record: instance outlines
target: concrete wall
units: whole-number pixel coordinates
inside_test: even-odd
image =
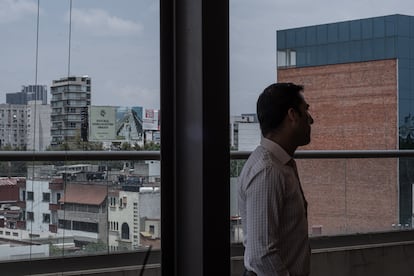
[[[406,243],[400,244],[396,243],[394,244],[368,247],[359,246],[344,248],[313,250],[311,262],[311,276],[377,276],[412,276],[414,269],[414,243]],[[243,262],[240,256],[232,259],[232,276],[242,276]]]
[[[320,249],[312,251],[311,269],[311,276],[377,276],[412,276],[414,269],[414,242],[404,242],[402,243],[397,243],[369,246],[359,246],[329,249]],[[58,275],[81,275],[108,276],[121,276],[138,275],[142,267],[140,266],[126,266],[82,271],[67,271]],[[243,265],[242,256],[237,257],[233,257],[231,263],[231,276],[241,276],[243,271]],[[144,276],[157,276],[161,275],[161,268],[160,264],[148,264],[145,268]],[[217,263],[210,265],[220,265]]]

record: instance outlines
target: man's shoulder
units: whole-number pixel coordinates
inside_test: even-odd
[[[243,168],[243,172],[257,173],[257,172],[262,170],[267,167],[271,166],[272,160],[271,156],[269,151],[264,148],[264,147],[259,145],[256,148],[250,155],[247,160]]]

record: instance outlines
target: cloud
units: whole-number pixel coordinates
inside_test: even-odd
[[[151,88],[145,87],[141,85],[135,84],[129,84],[125,82],[117,82],[113,80],[107,80],[101,83],[94,82],[93,92],[92,99],[92,105],[107,105],[130,106],[142,106],[146,108],[160,109],[160,93],[159,88]]]
[[[143,26],[141,24],[134,22],[130,20],[126,20],[119,17],[114,16],[103,10],[99,9],[90,9],[86,10],[74,9],[72,11],[72,24],[78,29],[86,32],[90,35],[103,36],[124,36],[128,35],[139,34],[143,30]],[[69,12],[66,18],[69,19]]]
[[[8,23],[17,21],[23,18],[27,15],[37,14],[37,3],[27,0],[0,0],[0,23]]]

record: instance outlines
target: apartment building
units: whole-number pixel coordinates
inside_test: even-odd
[[[87,112],[88,108],[91,104],[91,78],[87,76],[78,77],[72,76],[59,79],[60,80],[53,80],[53,83],[50,88],[52,97],[51,103],[52,112],[51,110],[51,145],[56,146],[65,143],[70,143],[85,137],[88,135],[81,131],[87,131]]]
[[[4,104],[0,104],[0,148],[3,147],[8,146],[12,148],[26,148],[26,144],[27,130],[26,126],[27,120],[27,109],[26,105]]]

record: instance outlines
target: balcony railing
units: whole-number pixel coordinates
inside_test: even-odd
[[[2,151],[0,154],[0,160],[5,161],[63,161],[110,160],[160,160],[160,152],[156,151],[71,151],[60,151],[32,152],[28,151],[22,152],[13,151],[9,152]],[[356,151],[301,151],[297,152],[295,157],[298,159],[318,159],[324,162],[336,159],[380,159],[414,157],[414,150],[367,150],[360,150]],[[242,152],[230,152],[231,159],[238,160],[247,159],[251,152],[246,151]],[[52,179],[49,184],[49,189],[63,189],[63,183],[55,182]],[[53,224],[49,224],[49,231],[56,234],[58,227]],[[315,236],[323,234],[324,228],[320,229],[313,225],[315,228]],[[54,204],[50,204],[48,208],[55,208]],[[395,230],[403,230],[396,225]],[[237,222],[235,222],[235,229],[238,230]],[[338,167],[338,170],[344,170],[344,168]],[[237,216],[233,219],[237,220]]]
[[[60,210],[60,205],[51,203],[49,205],[49,210],[51,211],[55,211]]]

